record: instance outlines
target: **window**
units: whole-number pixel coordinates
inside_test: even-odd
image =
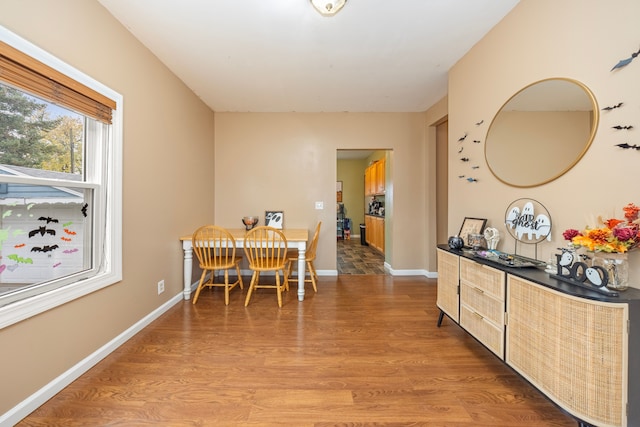
[[[121,149],[122,145],[121,112],[122,96],[0,27],[0,328],[24,319],[121,280]]]

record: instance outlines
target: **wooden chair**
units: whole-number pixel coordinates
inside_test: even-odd
[[[205,286],[210,288],[215,287],[224,287],[225,297],[225,305],[229,305],[229,292],[238,285],[243,289],[243,282],[240,269],[241,256],[236,256],[236,245],[235,240],[229,231],[223,228],[212,225],[208,225],[198,228],[193,234],[192,239],[193,251],[199,262],[202,273],[195,295],[193,299],[193,305],[197,302],[200,292]],[[224,271],[224,283],[216,283],[214,280],[216,271]],[[237,275],[237,279],[234,283],[229,283],[229,269],[235,268]],[[209,280],[205,281],[207,274],[210,274]]]
[[[282,290],[288,290],[288,283],[286,274],[287,248],[287,240],[283,233],[279,230],[272,227],[264,226],[260,226],[254,228],[246,233],[244,244],[244,252],[249,263],[249,267],[253,272],[249,289],[245,301],[245,307],[247,306],[254,290],[260,288],[275,288],[277,292],[278,306],[282,308]],[[267,271],[275,272],[275,284],[260,283],[260,274]],[[283,276],[281,283],[280,276],[281,271]]]
[[[306,283],[311,283],[315,292],[317,292],[317,274],[314,265],[320,230],[322,222],[320,221],[317,225],[311,242],[305,254],[306,263],[305,280]],[[293,280],[292,273],[295,265],[297,267],[299,253],[297,249],[293,250],[290,250],[287,255],[287,280]],[[306,278],[307,272],[309,275],[309,279]]]

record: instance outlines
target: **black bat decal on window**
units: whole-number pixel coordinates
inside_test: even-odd
[[[60,220],[53,218],[49,217],[45,217],[43,216],[38,218],[39,221],[46,221],[47,224],[52,223],[58,223],[59,221]]]
[[[87,213],[88,205],[86,202],[81,209],[81,211],[84,217],[87,217]]]
[[[36,247],[34,246],[31,250],[31,252],[49,252],[57,249],[60,247],[57,245],[46,245],[42,247]]]
[[[45,234],[53,235],[54,236],[56,235],[56,231],[52,229],[47,229],[46,226],[42,226],[37,229],[30,231],[28,235],[29,237],[30,238],[38,234],[42,235],[40,236],[45,236]]]

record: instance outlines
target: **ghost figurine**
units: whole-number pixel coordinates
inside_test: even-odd
[[[586,275],[588,280],[594,285],[598,287],[601,287],[603,283],[602,277],[599,271],[595,268],[590,267],[586,269],[585,273]]]
[[[569,269],[575,260],[574,259],[574,254],[570,252],[563,252],[560,259],[558,263],[559,263],[560,266],[569,270]]]

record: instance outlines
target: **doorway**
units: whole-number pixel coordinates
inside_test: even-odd
[[[390,194],[386,195],[384,189],[386,181],[390,179],[388,163],[390,160],[389,149],[343,150],[339,149],[336,156],[337,160],[337,178],[336,233],[337,243],[336,257],[338,274],[386,274],[384,267],[385,258],[384,243],[389,237],[385,231],[385,212],[392,202]],[[380,176],[383,180],[381,189],[369,190],[365,175],[372,171],[375,163],[378,167]],[[372,242],[373,234],[366,235],[375,231],[376,240]],[[375,212],[370,212],[372,205],[376,208]],[[374,228],[373,219],[377,221]]]
[[[436,131],[436,234],[437,244],[443,244],[447,243],[448,237],[448,119],[445,120],[435,125]]]

